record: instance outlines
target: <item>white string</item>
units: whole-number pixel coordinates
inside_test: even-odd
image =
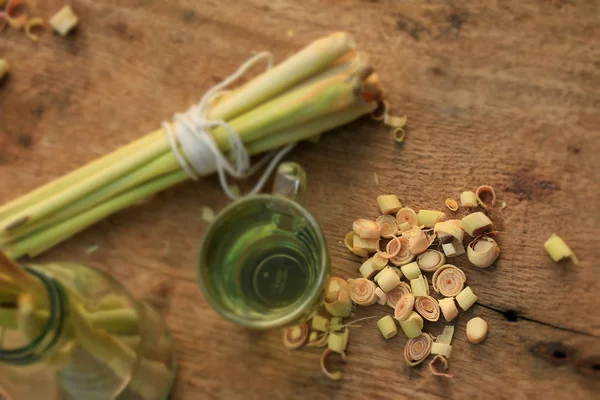
[[[260,191],[279,162],[296,144],[291,144],[269,153],[253,166],[248,153],[238,133],[226,122],[222,120],[209,120],[208,115],[210,106],[214,100],[228,92],[224,89],[240,78],[253,66],[264,59],[267,60],[267,70],[273,67],[273,55],[268,52],[261,52],[248,60],[234,73],[208,91],[199,102],[184,113],[175,113],[173,125],[166,120],[161,124],[168,137],[171,149],[185,173],[194,180],[218,171],[220,185],[229,198],[235,199],[240,196],[233,193],[227,181],[227,175],[240,179],[245,178],[255,173],[268,162],[268,166],[254,187],[246,194],[254,194]],[[215,127],[220,127],[227,131],[230,147],[229,153],[232,162],[221,152],[210,132]],[[181,152],[178,143],[181,147]]]

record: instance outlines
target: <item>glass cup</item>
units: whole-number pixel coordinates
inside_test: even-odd
[[[302,205],[304,199],[306,184],[306,174],[298,163],[285,162],[278,167],[273,188],[273,194],[249,196],[234,202],[223,209],[209,226],[201,241],[197,265],[199,284],[208,303],[224,318],[242,326],[259,329],[267,329],[292,325],[304,321],[317,311],[322,302],[330,269],[330,260],[327,245],[322,230],[314,218]]]

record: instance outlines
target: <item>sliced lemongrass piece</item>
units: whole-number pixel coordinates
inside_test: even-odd
[[[389,105],[386,101],[380,100],[377,102],[377,106],[370,114],[373,119],[377,121],[383,121],[387,112],[388,108],[389,110]]]
[[[575,265],[578,265],[578,260],[575,255],[562,238],[557,235],[554,232],[549,239],[545,242],[544,246],[555,263],[565,258],[570,257]]]
[[[433,228],[437,222],[441,221],[445,216],[444,212],[433,210],[420,210],[417,215],[418,217],[418,225],[423,226],[427,228]]]
[[[438,321],[440,313],[440,309],[437,300],[430,296],[418,296],[415,300],[415,309],[421,316],[429,321],[433,322]]]
[[[422,334],[422,329],[419,325],[418,320],[409,318],[407,320],[399,322],[400,326],[407,338],[411,339],[417,337]]]
[[[354,245],[354,237],[359,235],[354,234],[354,231],[350,231],[345,237],[344,244],[345,242],[346,247],[356,255],[361,257],[365,257],[368,256],[368,252],[365,250],[357,248]]]
[[[444,328],[443,332],[437,337],[435,341],[436,343],[440,343],[451,344],[452,339],[455,331],[454,325],[446,325]]]
[[[314,331],[310,333],[309,340],[307,346],[308,347],[323,347],[327,345],[328,341],[328,333],[321,333]]]
[[[392,258],[398,255],[403,248],[404,243],[400,240],[400,237],[394,237],[386,246],[386,252],[388,256],[389,254],[389,258]]]
[[[333,332],[337,332],[341,330],[343,326],[342,318],[340,317],[333,317],[330,319],[329,330]]]
[[[456,296],[456,300],[460,307],[465,311],[466,311],[477,301],[478,297],[474,294],[469,286],[467,286]]]
[[[379,239],[381,235],[381,229],[377,223],[373,221],[366,219],[357,219],[353,224],[353,230],[360,238],[367,239]]]
[[[429,364],[429,367],[433,375],[438,376],[443,376],[452,379],[453,375],[444,371],[448,371],[448,360],[444,356],[440,355],[436,355]]]
[[[26,3],[26,0],[9,0],[6,6],[4,13],[0,12],[0,14],[3,14],[5,19],[11,27],[18,30],[22,28],[26,23],[29,17],[25,12],[17,16],[13,15],[18,8]],[[3,28],[3,25],[0,25],[0,28]]]
[[[373,261],[371,261],[373,269],[377,271],[381,271],[385,266],[387,266],[389,260],[386,258],[377,253],[372,256],[371,259]]]
[[[393,289],[400,284],[400,278],[397,272],[393,269],[389,267],[385,267],[375,278],[375,280],[383,291],[387,293]]]
[[[352,301],[350,295],[350,288],[348,283],[343,279],[336,277],[332,277],[329,281],[324,303],[325,308],[330,315],[338,317],[348,317],[352,311]]]
[[[329,323],[330,323],[329,319],[328,319],[317,314],[312,319],[311,326],[313,330],[323,332],[327,332],[329,329]]]
[[[359,305],[366,306],[372,305],[376,302],[378,298],[375,292],[376,287],[375,283],[367,279],[363,278],[356,279],[349,279],[348,281],[350,285],[350,295],[353,302]]]
[[[447,358],[449,358],[451,354],[452,350],[452,346],[448,344],[433,342],[431,350],[431,354],[437,355],[441,355]]]
[[[464,207],[473,208],[477,207],[478,203],[477,201],[477,197],[475,193],[471,191],[465,191],[461,193],[460,198],[461,205]]]
[[[412,262],[416,256],[416,255],[411,252],[409,246],[409,242],[408,238],[404,237],[398,237],[394,239],[399,245],[400,243],[400,248],[397,254],[389,259],[389,262],[397,266],[401,266],[408,263]]]
[[[474,265],[481,268],[485,268],[488,267],[494,263],[500,254],[500,249],[497,243],[492,238],[485,236],[474,239],[468,246],[467,253],[469,261]]]
[[[60,35],[64,36],[76,26],[78,22],[78,18],[73,11],[71,7],[69,5],[65,6],[50,18],[49,23]]]
[[[407,320],[413,311],[415,300],[415,296],[409,293],[408,294],[404,294],[398,302],[394,310],[394,318],[400,322]]]
[[[353,238],[353,247],[355,254],[361,253],[373,253],[377,252],[379,239],[371,239],[361,238],[359,235],[355,234]]]
[[[377,303],[383,305],[387,303],[387,294],[380,289],[382,288],[377,287],[375,291],[375,295],[376,294],[378,298]]]
[[[409,230],[401,228],[403,224],[408,224],[409,229],[414,226],[419,225],[419,221],[416,212],[412,208],[406,207],[399,210],[396,215],[396,219],[399,226],[400,230]]]
[[[466,279],[464,272],[455,266],[450,264],[445,264],[435,272],[432,278],[432,284],[435,291],[446,297],[455,297],[463,290]]]
[[[374,277],[377,273],[379,271],[374,269],[373,264],[372,258],[369,258],[363,263],[359,269],[360,274],[361,273],[362,277],[366,279],[370,279]]]
[[[0,58],[0,81],[7,75],[10,69],[9,65],[6,59]]]
[[[476,191],[476,196],[478,204],[485,209],[491,208],[495,204],[496,198],[494,189],[490,186],[486,185],[481,185]],[[489,200],[485,201],[483,196],[489,197]]]
[[[386,304],[392,308],[396,309],[395,308],[398,303],[403,295],[412,293],[410,286],[404,282],[400,282],[400,284],[393,289],[387,293],[387,300]]]
[[[378,217],[375,222],[380,227],[381,231],[381,236],[385,238],[389,239],[393,238],[395,234],[398,230],[398,225],[396,220],[394,216],[387,214]]]
[[[328,348],[331,350],[341,354],[346,350],[349,338],[349,334],[350,330],[348,328],[344,328],[343,332],[333,332],[329,333],[328,342]]]
[[[404,349],[404,356],[406,364],[411,367],[419,364],[427,358],[431,352],[433,341],[430,335],[426,333],[423,333],[418,336],[410,339],[407,342]]]
[[[335,352],[329,349],[326,349],[322,355],[320,360],[321,368],[322,372],[329,378],[332,380],[339,380],[341,379],[343,375],[341,371],[338,371],[332,372],[327,369],[325,364],[328,357]],[[345,362],[346,361],[346,357],[345,353],[341,353],[342,360]]]
[[[391,316],[387,315],[379,320],[378,320],[377,324],[384,338],[388,339],[395,336],[397,333],[397,328],[396,324]]]
[[[449,198],[445,200],[445,203],[446,207],[452,211],[457,211],[459,207],[457,201],[451,198]]]
[[[492,228],[493,224],[491,220],[482,212],[477,212],[466,216],[462,219],[461,224],[462,229],[468,234],[473,237],[479,236],[488,231]]]
[[[457,219],[453,219],[445,221],[436,223],[434,227],[434,231],[439,237],[441,233],[448,235],[456,239],[461,242],[464,238],[464,232],[461,226],[461,220]]]
[[[396,141],[397,142],[402,144],[406,137],[406,132],[404,128],[403,127],[393,128],[392,133]]]
[[[284,332],[283,339],[284,346],[288,349],[298,349],[304,345],[309,335],[309,331],[307,323],[301,323],[303,324],[296,325],[286,329]]]
[[[424,322],[423,319],[417,312],[413,311],[409,316],[407,320],[414,320],[417,324],[421,330],[422,330],[424,326]]]
[[[447,297],[449,298],[439,299],[438,303],[443,316],[444,316],[445,320],[449,322],[455,319],[458,315],[458,311],[453,297]]]
[[[383,120],[386,125],[396,128],[401,128],[405,126],[407,121],[407,117],[406,116],[402,117],[393,116],[387,113],[384,114],[384,118]]]
[[[413,227],[413,230],[409,238],[409,249],[411,253],[417,255],[424,252],[431,244],[432,240],[430,236],[426,232],[422,230],[417,227]]]
[[[377,197],[377,202],[382,213],[383,214],[393,214],[399,211],[402,207],[401,203],[396,195],[391,194],[389,195],[381,195]]]
[[[418,255],[416,259],[417,264],[420,269],[425,272],[434,272],[443,265],[445,265],[446,259],[445,255],[441,252],[431,249],[429,249],[424,252]]]
[[[456,240],[458,239],[453,239],[451,242],[442,244],[442,250],[443,250],[446,257],[456,257],[461,255],[465,253],[465,249],[464,246],[461,241]]]
[[[404,265],[400,268],[403,274],[406,278],[410,280],[418,278],[421,274],[421,270],[416,262],[412,262]]]
[[[36,18],[29,19],[25,25],[25,32],[28,38],[34,42],[38,42],[39,40],[39,35],[36,34],[32,32],[34,28],[39,27],[43,27],[43,19],[38,17],[34,17]]]
[[[429,294],[429,289],[427,281],[427,279],[424,275],[420,275],[418,278],[410,280],[410,284],[412,292],[415,296],[428,296]]]
[[[486,321],[479,317],[475,317],[468,321],[466,327],[467,339],[472,343],[478,343],[482,341],[487,337],[488,331],[488,325]]]
[[[411,225],[407,222],[404,222],[398,225],[398,232],[401,233],[402,233],[411,229]]]

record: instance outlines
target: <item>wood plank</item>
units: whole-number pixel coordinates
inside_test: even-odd
[[[218,210],[228,202],[214,178],[180,186],[156,197],[152,202],[122,212],[42,256],[39,261],[67,259],[107,269],[141,297],[149,298],[165,315],[177,339],[180,370],[174,398],[313,398],[415,396],[426,398],[534,398],[548,396],[589,399],[598,388],[597,372],[587,376],[573,366],[576,361],[598,357],[600,273],[594,263],[600,256],[595,240],[600,232],[600,180],[594,160],[599,151],[600,57],[593,38],[600,36],[598,3],[586,1],[477,2],[311,1],[192,1],[120,0],[90,2],[82,0],[72,2],[82,21],[75,35],[65,38],[45,33],[37,46],[20,33],[7,29],[0,38],[0,52],[13,66],[10,78],[0,85],[0,202],[5,202],[124,144],[157,127],[160,120],[184,109],[256,51],[271,50],[280,60],[316,37],[338,30],[348,30],[371,58],[384,83],[395,113],[409,116],[408,139],[399,147],[383,126],[366,119],[326,135],[318,145],[302,144],[288,157],[307,167],[310,188],[306,204],[323,226],[332,254],[334,274],[355,277],[360,262],[340,242],[356,217],[377,217],[376,195],[396,192],[405,204],[417,208],[442,208],[445,199],[482,184],[493,184],[505,209],[496,208],[491,216],[500,232],[501,259],[485,271],[460,263],[481,304],[459,318],[456,347],[451,360],[453,381],[432,378],[424,366],[410,371],[402,364],[403,337],[384,343],[373,322],[354,330],[343,382],[331,383],[318,370],[319,351],[311,350],[289,353],[281,349],[279,333],[253,334],[227,324],[208,308],[194,282],[196,249],[206,225],[200,218],[202,204]],[[582,263],[552,263],[542,246],[553,231],[565,238]],[[480,345],[465,343],[464,326],[471,315],[482,315],[491,325],[490,337]],[[561,342],[568,357],[561,362],[541,355],[542,344]],[[35,6],[41,15],[49,15],[63,4],[54,0]],[[358,309],[356,316],[383,315],[386,308]],[[85,254],[92,245],[100,245],[97,252]],[[381,184],[375,187],[375,171]]]

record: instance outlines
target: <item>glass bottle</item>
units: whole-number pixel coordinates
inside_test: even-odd
[[[111,276],[101,271],[76,264],[62,263],[38,266],[34,265],[23,267],[36,285],[35,293],[25,291],[0,272],[0,400],[38,399],[101,400],[107,399],[156,400],[167,398],[174,378],[175,366],[173,340],[162,318],[145,303],[135,299]]]

